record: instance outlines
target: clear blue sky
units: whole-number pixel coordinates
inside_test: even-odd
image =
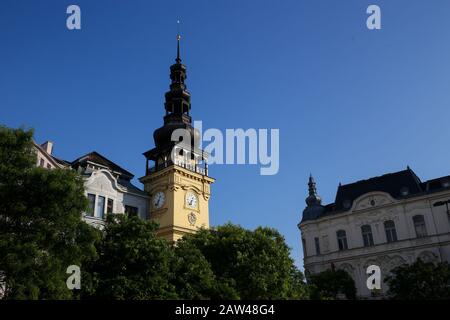
[[[49,1],[1,0],[0,5],[0,123],[13,127],[34,127],[38,143],[49,139],[55,142],[55,155],[70,161],[94,149],[140,177],[144,172],[145,160],[141,153],[153,147],[152,132],[162,124],[163,96],[169,85],[168,69],[175,59],[176,19],[182,20],[182,58],[188,69],[187,85],[192,95],[192,116],[209,128],[280,128],[280,173],[274,176],[260,176],[258,166],[211,166],[210,174],[217,179],[210,203],[211,223],[216,225],[231,221],[252,229],[259,225],[275,227],[286,237],[298,265],[303,265],[298,226],[307,192],[307,179],[310,172],[316,177],[319,192],[325,203],[333,202],[338,182],[345,183],[403,169],[409,164],[423,180],[450,173],[449,123],[450,119],[450,0],[419,1],[341,0],[240,1],[236,0],[170,1],[57,0]],[[380,5],[382,12],[382,31],[369,31],[366,27],[366,8],[371,4]],[[82,12],[82,31],[66,30],[66,7],[78,3]]]

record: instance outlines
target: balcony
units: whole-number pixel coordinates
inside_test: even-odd
[[[201,165],[188,163],[184,161],[180,160],[176,160],[175,163],[174,163],[170,160],[165,162],[158,165],[156,165],[147,169],[147,174],[153,173],[157,171],[161,170],[174,164],[176,165],[196,173],[203,175],[207,175],[208,171],[207,164],[203,166]]]

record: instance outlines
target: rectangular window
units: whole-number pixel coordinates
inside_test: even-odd
[[[363,239],[364,245],[365,247],[369,247],[374,245],[373,238],[372,234],[370,233],[366,234],[363,234]]]
[[[307,257],[306,242],[304,238],[302,238],[302,245],[304,257]]]
[[[347,239],[345,238],[341,238],[339,239],[338,240],[339,251],[346,250],[348,249]]]
[[[108,198],[107,207],[107,213],[109,214],[113,213],[113,205],[114,203],[113,199]]]
[[[316,254],[318,255],[322,254],[320,252],[320,245],[319,238],[317,237],[315,237],[315,244],[316,250]]]
[[[136,207],[125,205],[125,215],[126,213],[128,217],[131,217],[138,216],[138,208]]]
[[[397,241],[397,235],[396,231],[395,224],[392,220],[387,220],[389,221],[385,221],[384,224],[385,229],[386,237],[388,243]]]
[[[417,215],[413,217],[414,227],[415,227],[416,235],[419,238],[426,237],[427,235],[426,225],[425,223],[424,216],[422,215]]]
[[[45,163],[44,159],[41,158],[40,161],[40,166],[43,167],[45,166]]]
[[[99,195],[97,203],[97,208],[96,217],[103,219],[104,218],[105,206],[105,197]]]
[[[365,225],[361,227],[362,236],[363,238],[363,242],[365,247],[373,246],[374,244],[372,232],[371,226],[369,225]]]
[[[340,251],[349,249],[348,248],[348,245],[346,236],[346,232],[343,230],[338,230],[337,233],[338,247]]]
[[[388,243],[397,241],[397,237],[395,229],[390,229],[392,230],[386,230],[386,234],[387,240]]]
[[[87,214],[89,216],[94,216],[95,204],[95,195],[93,194],[88,194],[88,198],[89,204]]]

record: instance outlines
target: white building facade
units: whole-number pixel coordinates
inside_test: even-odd
[[[131,182],[134,176],[129,172],[119,166],[96,152],[91,152],[71,162],[71,167],[79,172],[85,179],[85,189],[86,195],[89,201],[89,210],[83,214],[83,218],[90,224],[95,225],[102,226],[105,220],[107,214],[117,213],[132,216],[138,216],[143,219],[147,219],[149,200],[148,194],[135,186]]]
[[[53,151],[53,142],[47,141],[40,145],[33,141],[34,145],[34,149],[36,153],[36,166],[42,167],[47,169],[62,168],[67,167],[69,164],[64,161],[57,158],[52,155]]]
[[[367,266],[376,265],[381,268],[381,296],[385,295],[388,289],[384,279],[392,269],[400,265],[413,263],[419,258],[427,262],[450,261],[450,176],[422,182],[409,167],[405,170],[345,185],[339,185],[335,203],[323,206],[317,193],[314,178],[309,178],[309,195],[306,200],[307,206],[303,212],[302,220],[299,225],[304,253],[304,267],[307,275],[321,272],[330,269],[342,269],[348,272],[355,282],[358,296],[362,298],[369,298],[374,295],[367,287]]]
[[[52,155],[53,143],[47,142],[41,145],[35,143],[35,147],[37,154],[37,165],[48,169],[61,168],[73,169],[79,172],[84,178],[85,194],[89,201],[89,207],[82,217],[87,223],[101,228],[104,224],[107,214],[126,214],[130,216],[138,216],[144,219],[148,219],[147,215],[149,202],[149,197],[147,193],[132,184],[131,180],[133,179],[134,175],[103,156],[96,152],[89,153],[71,162],[58,159]]]

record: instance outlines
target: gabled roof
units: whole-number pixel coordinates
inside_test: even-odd
[[[123,178],[131,179],[135,176],[134,175],[128,171],[124,169],[115,163],[95,151],[93,151],[81,157],[80,157],[70,163],[72,167],[77,167],[84,164],[88,161],[104,166],[108,168],[113,171],[118,172],[122,177]]]
[[[47,160],[51,161],[55,167],[66,167],[70,165],[70,163],[64,160],[58,158],[49,153],[40,145],[33,139],[33,143],[34,147],[40,151],[42,155],[46,156]]]

